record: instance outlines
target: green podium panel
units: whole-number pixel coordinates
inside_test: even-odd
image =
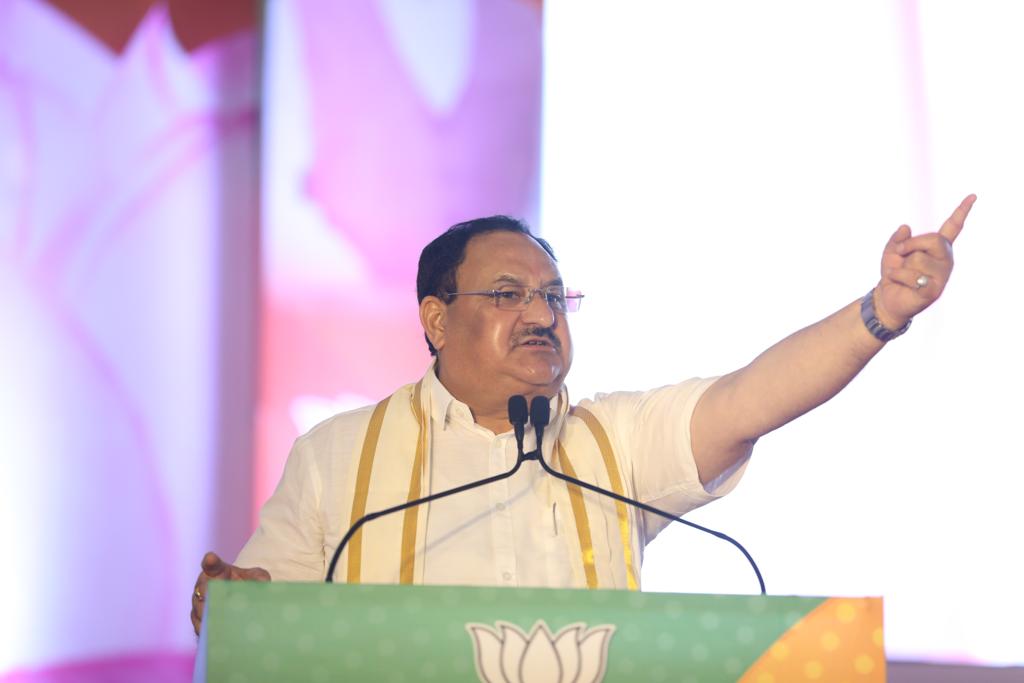
[[[885,681],[881,599],[698,595],[613,591],[369,585],[219,582],[211,582],[195,671],[195,681],[250,683],[258,681],[439,681],[588,683],[592,681],[667,681],[686,682],[737,681],[765,683],[812,680]]]

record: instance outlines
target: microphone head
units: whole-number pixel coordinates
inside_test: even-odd
[[[525,425],[528,419],[528,415],[527,402],[524,396],[520,395],[513,395],[508,400],[508,416],[509,422],[513,425]]]
[[[534,427],[542,429],[548,425],[550,416],[550,409],[549,398],[542,396],[535,396],[532,400],[530,406],[530,420]]]

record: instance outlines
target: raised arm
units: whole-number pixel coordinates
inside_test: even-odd
[[[861,316],[861,303],[858,299],[821,321],[794,333],[768,349],[746,366],[721,378],[706,392],[694,410],[691,427],[693,449],[701,481],[706,484],[750,452],[757,439],[834,397],[885,344],[869,332]],[[895,331],[937,300],[948,281],[953,266],[952,247],[976,198],[969,194],[936,232],[913,236],[905,224],[892,235],[882,252],[880,280],[873,291],[873,302],[877,318],[886,329]]]

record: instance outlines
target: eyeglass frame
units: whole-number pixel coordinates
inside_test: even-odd
[[[491,297],[493,305],[500,310],[513,311],[524,311],[528,309],[537,293],[542,294],[545,305],[555,313],[565,314],[578,311],[585,295],[577,291],[572,290],[562,285],[549,285],[545,287],[534,288],[523,285],[506,285],[507,289],[498,289],[457,292],[445,292],[444,296],[448,298],[462,295],[481,296]],[[503,308],[499,303],[502,293],[512,293],[512,289],[523,290],[527,293],[521,304],[513,308]],[[551,290],[561,290],[565,293],[560,297],[565,303],[564,309],[555,305],[547,298]],[[575,308],[570,307],[570,299],[574,304]]]

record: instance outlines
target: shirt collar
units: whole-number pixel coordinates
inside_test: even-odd
[[[467,406],[455,399],[438,378],[436,374],[436,360],[430,365],[424,378],[424,390],[428,391],[431,401],[431,419],[443,429],[447,428],[449,421],[453,418],[455,413],[462,413],[471,417],[471,412]]]

